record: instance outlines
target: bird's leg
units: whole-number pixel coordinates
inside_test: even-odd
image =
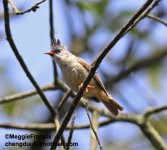
[[[85,90],[87,94],[88,90],[88,88],[94,88],[96,87],[90,84],[88,84]],[[83,84],[82,82],[79,86],[79,90],[83,85]]]

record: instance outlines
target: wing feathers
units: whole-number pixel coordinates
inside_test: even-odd
[[[91,70],[91,66],[83,59],[78,57],[76,57],[78,62],[89,72]],[[100,78],[96,73],[93,78],[95,79],[98,84],[102,89],[105,93],[107,96],[108,94],[106,90],[105,87]]]

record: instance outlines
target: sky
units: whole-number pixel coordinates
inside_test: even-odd
[[[39,85],[44,85],[48,83],[52,82],[53,78],[52,71],[51,59],[43,53],[50,50],[49,26],[48,17],[48,5],[46,1],[45,3],[41,4],[39,9],[34,13],[33,12],[26,14],[22,16],[17,16],[11,20],[11,29],[14,40],[20,53],[25,61],[27,66],[35,79]],[[19,92],[29,90],[34,88],[25,75],[10,48],[8,42],[4,39],[0,43],[0,66],[5,66],[5,70],[7,71],[7,79]],[[109,130],[111,135],[115,137],[113,142],[118,140],[123,141],[126,139],[132,140],[135,134],[141,132],[136,126],[124,123],[116,123],[99,130],[100,140],[104,143],[103,138],[105,138]],[[57,37],[70,48],[70,41],[69,32],[66,24],[65,17],[63,14],[64,6],[62,1],[54,1],[54,17],[55,37]],[[115,9],[114,13],[119,13],[119,9],[129,9],[136,10],[143,4],[144,0],[137,1],[131,0],[114,0],[113,6],[107,6],[110,8]],[[89,142],[90,134],[90,130],[85,130],[81,131],[75,131],[73,142],[79,142],[79,147],[76,149],[88,149],[90,144]],[[156,31],[155,29],[152,33],[154,40],[157,40],[159,44],[165,44],[166,40],[165,37],[167,32],[166,28],[161,25],[157,25],[158,27]],[[0,122],[12,122],[27,123],[27,118],[17,118],[13,119],[6,116],[1,107],[0,108]],[[114,47],[114,51],[110,53],[115,57],[121,57],[119,49],[123,49],[123,48],[126,43],[126,38],[124,38]],[[93,43],[99,41],[99,45],[103,45],[110,35],[106,33],[101,33],[92,40]],[[24,131],[5,129],[0,129],[2,134],[0,134],[0,139],[4,139],[4,134],[9,133],[28,134],[28,131]],[[79,124],[81,120],[85,120],[85,123],[89,123],[88,119],[83,109],[77,115],[76,119],[76,123]],[[42,114],[49,113],[47,109],[41,102],[39,108],[32,108],[39,109],[41,113],[39,113],[36,115]],[[80,21],[75,25],[75,29],[82,33],[82,27],[80,27]],[[149,54],[146,45],[146,50],[145,54],[141,53],[138,51],[137,55],[142,58],[144,54],[144,56]],[[46,95],[52,100],[50,101],[53,102],[53,93],[47,91]],[[3,21],[0,21],[0,34],[4,29]],[[24,3],[18,0],[15,0],[16,5],[23,6],[25,2]],[[4,96],[3,89],[3,85],[0,85],[0,96]],[[132,88],[130,86],[128,89],[132,95],[136,95]],[[34,2],[28,1],[25,7],[26,8]],[[84,56],[90,63],[92,59],[88,56]],[[126,135],[117,136],[118,132],[123,133]],[[161,93],[162,98],[167,98],[165,94]],[[129,126],[131,128],[131,132],[126,131]],[[5,140],[2,140],[0,143],[3,146]],[[166,86],[167,81],[165,80],[163,86],[167,87]],[[101,42],[100,36],[104,35],[103,36],[104,38]],[[144,82],[143,84],[148,88],[148,84]],[[0,12],[2,12],[2,5],[0,5]],[[73,16],[77,16],[75,10]],[[138,79],[139,74],[134,77]],[[164,8],[167,3],[164,1]],[[95,44],[95,49],[99,46]],[[0,82],[2,82],[3,78],[0,78]],[[136,98],[137,101],[141,98]],[[32,112],[36,112],[33,109]],[[103,65],[106,66],[105,62]],[[144,80],[147,82],[147,79]],[[58,92],[55,94],[59,94]]]

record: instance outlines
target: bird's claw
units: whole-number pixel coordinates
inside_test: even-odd
[[[96,88],[94,86],[89,84],[89,86],[88,84],[85,90],[86,94],[88,92],[88,88]],[[82,82],[79,86],[79,90],[83,85],[83,84]]]

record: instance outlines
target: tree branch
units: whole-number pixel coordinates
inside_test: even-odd
[[[50,40],[51,46],[54,39],[54,23],[53,8],[53,0],[49,0],[49,16],[50,30]],[[57,69],[56,62],[55,64],[54,60],[52,60],[53,67],[53,71],[54,83],[56,86],[58,74]]]
[[[158,17],[157,17],[153,15],[148,14],[147,17],[158,22],[162,24],[166,27],[167,27],[167,23]]]
[[[13,10],[16,15],[22,15],[26,13],[31,12],[31,11],[36,12],[36,11],[39,7],[40,4],[46,1],[47,0],[42,0],[36,3],[30,8],[24,11],[22,11],[18,10],[18,9],[15,5],[12,0],[7,0],[10,4],[12,6]]]
[[[148,114],[150,118],[150,116],[160,112],[163,111],[167,110],[167,106],[156,107],[151,109],[147,109],[143,114],[136,115],[128,114],[121,114],[116,117],[112,116],[109,112],[104,109],[99,108],[92,105],[88,104],[88,110],[92,112],[96,111],[99,115],[109,118],[107,120],[99,122],[99,126],[102,127],[111,123],[118,122],[128,122],[134,124],[143,124],[140,122],[145,122],[146,119],[142,119],[149,117],[145,114]],[[55,129],[55,127],[53,123],[37,123],[25,124],[7,123],[0,123],[0,127],[3,128],[24,129],[22,130],[43,130],[54,131]],[[70,130],[71,128],[76,129],[86,129],[90,128],[90,125],[88,124],[84,125],[77,125],[73,127],[69,126],[67,126],[66,130]],[[141,117],[142,116],[144,117]]]
[[[120,74],[120,73],[114,77],[112,78],[110,82],[106,83],[106,87],[107,87],[112,84],[112,85],[116,83],[122,79],[126,78],[126,77],[132,73],[141,69],[143,69],[152,65],[156,65],[158,61],[164,59],[167,55],[167,50],[163,50],[161,51],[157,54],[156,55],[149,58],[147,58],[137,62],[129,68]]]
[[[71,149],[70,148],[70,145],[69,144],[71,143],[74,130],[73,126],[74,128],[74,126],[76,115],[75,113],[72,118],[71,127],[72,127],[69,133],[68,142],[67,141],[68,145],[66,149],[67,150]]]
[[[50,111],[51,113],[54,117],[56,116],[56,112],[52,105],[49,102],[45,96],[37,83],[29,71],[26,65],[17,48],[12,37],[12,35],[10,29],[9,10],[8,12],[8,2],[5,0],[3,0],[4,10],[5,27],[5,28],[7,39],[9,43],[11,48],[12,48],[13,52],[15,55],[21,66],[28,78],[34,86],[36,89],[41,98]]]
[[[163,60],[167,55],[167,50],[162,50],[157,54],[149,58],[144,59],[137,62],[126,70],[120,74],[120,73],[114,77],[112,78],[110,82],[105,83],[106,87],[109,87],[112,83],[112,85],[118,82],[127,77],[132,73],[136,73],[135,72],[150,66],[154,65],[161,60]],[[36,90],[32,90],[32,91],[23,92],[16,94],[0,98],[0,104],[5,104],[3,103],[14,101],[20,99],[27,98],[25,97],[31,96],[37,94],[37,92]],[[65,92],[69,91],[67,86],[62,80],[58,79],[57,82],[56,87],[55,85],[51,83],[40,88],[45,91],[51,90],[58,89],[59,89]],[[73,92],[69,93],[74,97],[75,94]]]
[[[156,107],[151,109],[152,110],[147,110],[142,114],[138,115],[126,114],[121,114],[116,117],[112,116],[110,112],[105,110],[106,109],[101,109],[91,105],[88,105],[88,110],[90,110],[92,112],[96,111],[99,115],[107,117],[108,119],[99,123],[99,127],[105,126],[112,123],[117,122],[128,122],[137,125],[143,132],[147,137],[148,139],[157,150],[166,150],[167,148],[166,144],[165,144],[160,136],[156,130],[152,126],[147,118],[149,116],[145,115],[148,113],[150,116],[161,111],[163,111],[167,110],[167,106]],[[45,124],[41,123],[35,124],[25,124],[19,125],[21,124],[7,123],[0,123],[0,127],[3,128],[23,129],[26,130],[37,130],[43,131],[41,130],[46,130],[50,131],[50,130],[54,131],[55,129],[55,127],[53,123],[49,123]],[[79,125],[75,126],[68,126],[67,125],[66,130],[77,129],[86,129],[90,128],[90,125]],[[152,112],[154,113],[151,113]]]
[[[25,124],[9,123],[0,123],[0,127],[2,128],[11,129],[26,130],[37,131],[55,131],[55,124],[53,123],[33,123]],[[72,127],[73,126],[67,126],[65,130],[70,130],[72,129],[77,130],[84,129],[88,129],[90,128],[90,124],[84,124],[82,125],[76,125]],[[112,122],[111,119],[107,119],[107,120],[99,122],[99,126],[102,127],[107,125],[111,123]]]
[[[71,93],[72,92],[71,89],[68,89],[67,91],[59,102],[57,108],[58,111],[60,111],[63,105],[64,105]]]
[[[164,142],[160,135],[159,134],[149,122],[148,122],[144,123],[144,124],[140,126],[140,128],[151,143],[154,147],[156,150],[167,150],[167,146]]]
[[[159,106],[161,107],[147,109],[144,114],[144,117],[147,119],[152,115],[159,113],[165,110],[167,110],[167,105],[163,106]]]
[[[153,8],[157,6],[160,1],[161,0],[156,0],[151,3],[153,4],[149,4],[151,5],[145,9],[141,14],[133,23],[126,32],[125,34],[131,30],[132,27],[133,29],[134,25],[135,27],[137,23],[147,16],[147,15]]]
[[[90,149],[92,150],[96,150],[97,148],[97,143],[98,143],[100,150],[102,150],[102,147],[98,136],[97,131],[99,123],[98,122],[99,115],[95,110],[92,114],[92,119],[91,119],[88,111],[87,104],[86,104],[85,108],[90,124],[90,126],[93,132],[93,135],[91,131],[91,145]]]
[[[101,53],[98,58],[94,61],[94,65],[92,68],[88,77],[84,83],[82,88],[77,95],[74,100],[65,119],[62,124],[62,126],[58,132],[54,140],[55,144],[62,136],[63,131],[66,130],[83,129],[87,129],[91,127],[88,124],[84,125],[67,126],[72,114],[82,95],[85,88],[90,81],[94,74],[96,70],[106,55],[110,50],[118,41],[122,37],[129,31],[143,18],[144,18],[147,13],[151,10],[158,4],[159,0],[155,0],[154,2],[150,0],[141,8],[137,14],[133,16],[131,20],[121,30],[117,35]],[[112,116],[109,112],[104,109],[98,108],[92,105],[88,105],[88,109],[92,112],[96,112],[100,115],[108,118],[106,121],[98,122],[100,127],[116,122],[128,122],[137,125],[141,129],[148,139],[156,149],[165,150],[167,149],[167,146],[159,134],[150,123],[149,117],[162,111],[167,110],[167,106],[163,106],[149,109],[142,114],[138,115],[126,114],[121,114],[116,117]],[[5,21],[5,27],[7,39],[16,57],[27,76],[36,89],[36,90],[29,91],[20,93],[5,97],[0,99],[0,104],[20,99],[37,94],[38,93],[42,99],[53,115],[57,114],[52,106],[48,101],[42,91],[60,89],[63,91],[67,91],[67,87],[62,81],[57,78],[57,85],[49,84],[40,88],[29,71],[24,61],[20,55],[13,40],[10,29],[9,18],[8,6],[7,1],[3,0],[4,7]],[[124,75],[119,75],[111,80],[115,83],[128,76],[132,72],[139,70],[154,64],[161,59],[166,58],[167,51],[165,50],[158,54],[158,56],[154,56],[150,58],[140,61],[122,73]],[[38,123],[40,124],[23,124],[23,125],[11,123],[0,123],[0,127],[5,128],[21,129],[32,130],[37,130],[41,131],[44,130],[51,131],[49,130],[55,131],[55,125],[56,123],[58,128],[60,125],[57,118],[54,123],[44,124]],[[67,98],[69,94],[73,97],[76,95],[72,92],[67,92],[63,99],[63,101]],[[50,38],[54,38],[54,32],[51,28]],[[53,21],[50,20],[50,27],[53,28]],[[83,105],[83,99],[81,99],[81,105]],[[15,11],[19,10],[15,7]],[[125,28],[130,24],[129,28]],[[54,150],[54,147],[50,148]],[[52,0],[49,1],[52,3]],[[12,1],[13,0],[7,0]],[[34,10],[29,10],[32,11]]]
[[[37,94],[38,94],[37,90],[30,90],[32,91],[27,91],[18,93],[8,96],[0,98],[0,104],[4,104],[10,102],[23,99],[28,97],[33,96]],[[41,87],[41,89],[42,91],[55,90],[57,89],[54,84],[48,84],[46,85]]]
[[[91,79],[94,75],[96,71],[96,70],[99,66],[102,61],[107,54],[113,47],[121,38],[126,32],[130,27],[136,20],[150,5],[154,0],[150,0],[146,2],[139,10],[129,21],[120,31],[115,37],[102,52],[101,52],[99,56],[95,61],[93,67],[92,67],[88,76],[83,84],[83,85],[79,91],[77,95],[74,99],[70,108],[62,123],[62,125],[56,135],[53,142],[53,145],[52,145],[50,150],[54,150],[57,146],[61,136],[63,133],[74,111],[76,107],[79,102],[80,98],[81,98],[86,87],[90,81]]]

